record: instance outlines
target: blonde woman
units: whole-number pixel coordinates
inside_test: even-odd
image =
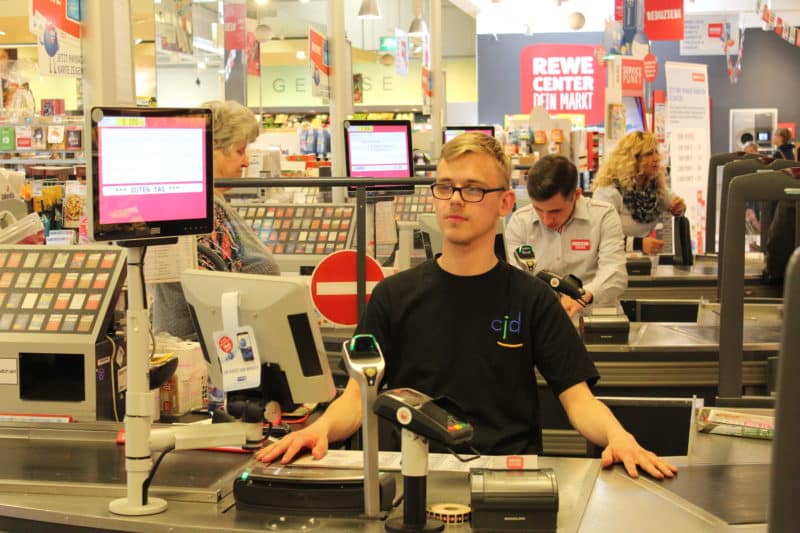
[[[614,149],[605,159],[592,185],[594,199],[608,202],[616,208],[621,218],[623,231],[626,238],[626,251],[641,251],[651,255],[659,253],[665,242],[649,236],[657,224],[661,213],[668,211],[677,217],[685,212],[686,206],[682,198],[676,196],[668,189],[656,138],[653,134],[634,130],[620,140]]]

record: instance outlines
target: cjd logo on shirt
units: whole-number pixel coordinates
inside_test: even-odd
[[[508,342],[513,334],[514,335],[519,336],[521,329],[521,312],[518,312],[516,318],[512,318],[510,314],[506,314],[500,319],[491,320],[490,327],[491,331],[500,334],[500,338],[497,342],[497,345],[506,348],[519,348],[524,345],[521,343],[512,343]]]

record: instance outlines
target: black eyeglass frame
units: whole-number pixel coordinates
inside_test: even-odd
[[[486,189],[475,186],[466,186],[460,187],[442,183],[434,183],[430,185],[431,193],[434,198],[441,200],[449,200],[458,192],[462,200],[469,203],[478,203],[484,200],[487,193],[504,191],[509,190],[504,187]],[[470,189],[476,191],[481,191],[481,195],[480,199],[474,200],[470,200],[465,197],[463,193],[464,189]],[[436,187],[446,187],[452,190],[447,197],[438,196],[436,192]]]

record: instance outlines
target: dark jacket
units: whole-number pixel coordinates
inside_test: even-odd
[[[791,143],[787,143],[782,145],[777,148],[773,154],[773,158],[779,159],[796,160],[795,151],[795,145]]]

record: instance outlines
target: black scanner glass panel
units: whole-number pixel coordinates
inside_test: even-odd
[[[85,400],[84,354],[55,354],[19,353],[19,370],[20,398],[24,400],[47,401],[70,401],[79,402]]]
[[[296,350],[298,354],[303,374],[305,377],[312,376],[322,375],[323,372],[319,360],[316,346],[307,314],[302,313],[287,316]]]

